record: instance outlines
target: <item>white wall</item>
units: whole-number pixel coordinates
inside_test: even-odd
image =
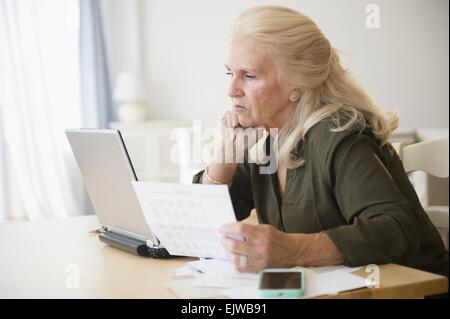
[[[216,119],[226,110],[229,101],[226,94],[228,82],[223,65],[228,51],[228,32],[233,21],[241,11],[251,6],[263,4],[276,4],[289,6],[310,16],[319,26],[335,47],[344,52],[343,59],[359,82],[380,105],[388,109],[399,109],[402,127],[448,127],[449,99],[449,36],[448,0],[381,0],[375,1],[353,0],[305,0],[261,1],[243,0],[237,1],[213,0],[137,0],[140,29],[142,64],[148,86],[149,114],[151,119]],[[133,35],[126,31],[127,25],[119,24],[127,10],[116,10],[116,32],[112,40],[117,51],[112,59],[115,71],[131,66],[133,57],[125,53],[133,49],[126,45]],[[380,29],[368,29],[365,24],[367,14],[364,8],[372,2],[380,7],[381,25]]]
[[[140,21],[138,12],[139,8],[140,0],[100,0],[101,8],[103,13],[102,17],[105,30],[106,45],[108,53],[109,67],[110,74],[113,84],[121,71],[137,72],[142,69],[142,47]]]

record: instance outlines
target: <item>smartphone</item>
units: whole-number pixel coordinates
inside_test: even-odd
[[[259,276],[258,292],[261,297],[274,298],[291,298],[302,297],[305,292],[305,285],[304,272],[302,268],[280,269],[273,268],[260,271]]]

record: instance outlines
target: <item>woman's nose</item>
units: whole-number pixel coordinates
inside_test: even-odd
[[[239,97],[243,96],[243,91],[239,83],[239,80],[237,79],[233,79],[231,82],[228,93],[229,97]]]

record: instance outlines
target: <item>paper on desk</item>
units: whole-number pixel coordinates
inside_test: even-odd
[[[310,269],[305,269],[305,295],[301,298],[310,298],[323,295],[336,294],[340,292],[359,288],[366,287],[366,282],[365,278],[354,275],[343,269],[326,272],[318,273]],[[224,295],[231,298],[250,299],[256,299],[261,298],[258,294],[257,287],[253,286],[245,287],[241,286],[233,289],[223,289],[219,291],[224,294]]]
[[[239,273],[228,260],[214,259],[201,259],[194,261],[189,262],[185,265],[187,265],[199,272],[203,274],[214,275],[234,274]]]
[[[345,269],[338,270],[327,272],[310,274],[309,278],[306,279],[306,297],[313,297],[328,294],[336,294],[343,291],[351,290],[359,288],[366,287],[366,279],[350,273]],[[309,283],[310,289],[307,288]]]
[[[198,273],[197,271],[188,265],[184,265],[176,270],[175,275],[176,276],[192,276]]]
[[[251,286],[256,286],[259,278],[257,273],[241,273],[235,270],[229,261],[213,259],[203,259],[195,261],[189,262],[183,266],[176,270],[176,276],[191,275],[195,277],[192,281],[188,282],[195,287],[218,288],[234,288],[244,286],[244,287]]]
[[[133,186],[147,222],[153,232],[172,255],[219,258],[226,259],[226,254],[220,243],[220,235],[217,229],[223,224],[235,222],[235,216],[227,185],[213,185],[191,184],[187,185],[170,183],[133,182]]]
[[[187,262],[187,264],[203,275],[196,275],[196,279],[192,281],[192,285],[201,287],[234,288],[239,295],[250,292],[249,296],[241,298],[257,298],[257,288],[259,275],[254,273],[241,273],[236,270],[229,261],[210,259]],[[317,267],[305,268],[306,292],[305,297],[311,297],[326,294],[334,294],[341,291],[349,290],[359,288],[365,285],[365,280],[357,276],[350,274],[361,267],[351,268],[341,265],[337,266]]]
[[[360,269],[364,268],[364,266],[354,267],[349,267],[341,265],[337,265],[333,266],[329,266],[313,267],[309,267],[307,268],[317,273],[322,273],[334,271],[339,270],[349,273],[351,273]]]
[[[227,260],[208,259],[204,260],[199,260],[186,263],[192,268],[198,271],[202,275],[196,275],[196,279],[192,283],[194,286],[228,288],[233,288],[243,286],[256,286],[259,278],[257,273],[241,273],[234,269],[233,265]]]
[[[175,294],[181,298],[186,299],[207,298],[224,296],[219,290],[214,288],[200,287],[196,287],[192,285],[193,279],[186,279],[184,280],[174,280],[168,283],[167,287],[172,290]]]
[[[216,292],[231,298],[240,298],[249,299],[259,298],[257,287],[258,283],[259,275],[255,273],[241,273],[234,269],[232,265],[229,261],[210,259],[187,262],[181,269],[193,269],[195,278],[186,283],[192,286],[193,291],[210,288],[216,288]],[[304,299],[328,294],[334,294],[343,291],[366,287],[366,279],[350,273],[362,267],[352,268],[340,265],[341,266],[317,267],[303,268],[305,272],[305,281],[306,286]]]
[[[198,276],[191,284],[198,287],[224,288],[232,288],[251,287],[256,288],[258,284],[258,274],[236,274],[234,275],[225,275],[221,276],[209,275]]]

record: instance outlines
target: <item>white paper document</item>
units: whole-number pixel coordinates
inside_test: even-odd
[[[191,283],[195,280],[191,279],[186,279],[182,280],[174,280],[165,285],[170,289],[179,297],[185,299],[199,299],[219,297],[223,297],[223,295],[217,288],[197,287]]]
[[[210,259],[202,259],[193,261],[187,263],[187,265],[194,269],[198,272],[202,274],[213,275],[224,275],[229,274],[233,275],[234,274],[239,273],[233,266],[230,261],[226,260]]]
[[[197,289],[218,289],[217,291],[228,297],[233,298],[253,299],[261,298],[258,294],[258,283],[259,275],[256,273],[240,273],[234,269],[229,261],[217,260],[200,260],[189,262],[186,264],[197,271],[195,278],[188,283]],[[350,273],[361,267],[351,268],[340,265],[341,266],[317,267],[303,268],[305,272],[305,295],[301,298],[310,298],[359,288],[366,287],[367,283],[366,279]]]
[[[133,186],[146,220],[152,231],[158,238],[167,250],[173,255],[203,257],[226,259],[226,254],[220,243],[221,236],[217,229],[223,224],[236,222],[235,216],[227,185],[177,184],[169,183],[133,182]]]
[[[229,261],[213,259],[209,259],[207,260],[201,260],[189,262],[187,263],[191,268],[196,270],[198,274],[195,274],[196,280],[192,281],[192,286],[203,287],[232,288],[244,286],[252,286],[257,284],[259,278],[257,273],[241,273],[234,269],[233,265]]]
[[[366,279],[352,274],[343,268],[338,270],[330,271],[326,271],[318,273],[308,268],[304,268],[305,274],[305,294],[302,298],[310,298],[325,295],[330,295],[345,291],[366,287],[367,287]],[[254,285],[242,286],[229,289],[223,289],[219,291],[229,298],[252,299],[257,299],[261,298],[258,294],[257,284]],[[193,284],[198,283],[195,280]]]

